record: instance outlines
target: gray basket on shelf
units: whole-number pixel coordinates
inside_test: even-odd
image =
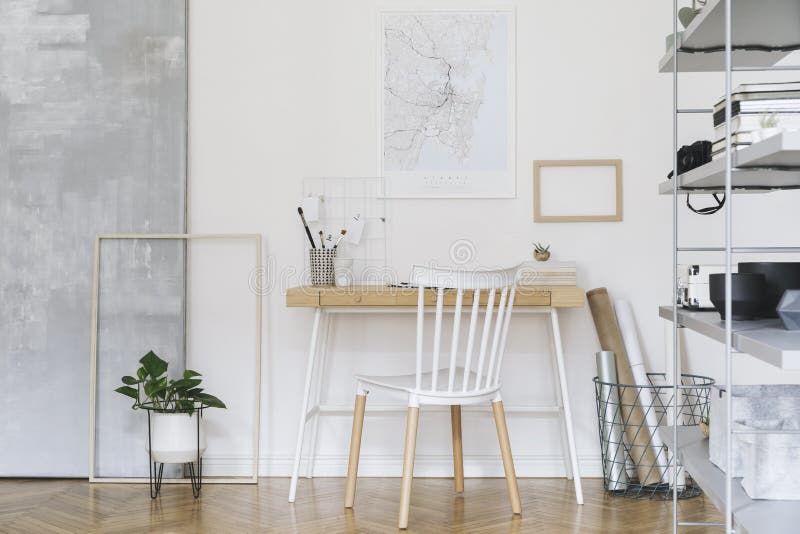
[[[312,286],[330,286],[335,284],[333,260],[336,256],[337,249],[333,248],[328,248],[324,249],[309,249],[309,259],[311,279]]]
[[[734,420],[742,422],[771,421],[783,420],[786,429],[800,424],[800,385],[734,385],[733,390],[732,407]],[[725,472],[726,469],[726,431],[727,411],[724,386],[716,386],[711,395],[709,425],[710,429],[709,446],[709,460]],[[733,434],[733,477],[741,477],[745,475],[742,447],[742,435]],[[778,435],[765,435],[783,439]],[[793,437],[800,439],[799,435]]]
[[[798,416],[796,415],[791,419],[784,418],[775,420],[735,421],[734,428],[738,430],[775,430],[776,433],[737,435],[743,464],[742,486],[751,499],[800,500],[800,479],[797,475],[800,470],[800,435],[793,433],[777,433],[786,430],[797,431]]]

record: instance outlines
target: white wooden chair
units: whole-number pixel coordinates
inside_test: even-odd
[[[500,373],[514,299],[517,268],[489,271],[457,271],[418,266],[412,269],[411,283],[421,288],[429,287],[436,288],[437,296],[430,371],[424,371],[423,357],[424,291],[420,290],[417,309],[416,370],[414,374],[395,376],[370,376],[356,375],[357,385],[345,498],[345,508],[352,508],[354,504],[363,422],[367,395],[372,388],[381,388],[407,394],[408,402],[405,449],[401,485],[399,529],[407,529],[420,405],[449,405],[451,409],[455,489],[462,493],[464,485],[461,434],[461,406],[491,402],[513,514],[521,514],[521,504],[500,392]],[[446,289],[453,289],[456,293],[450,355],[442,357],[443,309]],[[457,366],[462,309],[465,302],[471,309],[463,367]],[[477,340],[479,316],[485,302],[482,332]],[[499,293],[499,304],[495,305]]]

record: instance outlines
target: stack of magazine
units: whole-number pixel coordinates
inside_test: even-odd
[[[785,130],[800,129],[800,82],[746,84],[738,86],[731,96],[732,119],[731,124],[731,144],[734,149],[741,149],[755,142],[753,132],[767,128],[779,128]],[[725,151],[725,101],[724,97],[713,107],[713,117],[716,141],[712,144],[712,158],[716,159],[723,156]]]
[[[550,261],[542,262],[530,261],[524,263],[520,270],[519,277],[519,286],[572,286],[576,285],[577,279],[577,268],[575,262],[558,262]]]

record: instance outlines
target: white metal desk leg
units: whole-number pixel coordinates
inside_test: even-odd
[[[306,460],[306,478],[310,479],[313,478],[317,447],[318,430],[321,414],[318,409],[321,404],[321,395],[326,366],[328,341],[331,328],[331,324],[334,320],[335,314],[325,312],[322,318],[322,323],[320,345],[314,389],[312,410],[317,408],[317,412],[314,414],[311,424],[309,447]]]
[[[563,398],[560,385],[560,374],[558,364],[558,360],[555,351],[555,345],[553,342],[552,363],[553,376],[555,383],[555,387],[556,399],[555,403],[559,410],[559,424],[561,432],[563,457],[565,473],[568,480],[573,480],[574,476],[572,470],[572,462],[571,455],[569,451],[569,443],[567,433],[567,423],[565,417],[563,404],[562,400]]]
[[[322,308],[317,307],[315,310],[306,372],[304,393],[300,415],[297,442],[289,493],[289,502],[293,503],[295,500],[304,435],[307,419],[309,399],[311,391],[311,384],[315,364],[316,348],[319,330],[320,321],[322,314]]]
[[[563,350],[557,311],[554,307],[550,312],[557,363],[562,401],[564,419],[565,423],[570,457],[572,465],[573,479],[577,503],[583,505],[583,500],[582,487],[581,482],[574,436],[572,416],[565,370]]]

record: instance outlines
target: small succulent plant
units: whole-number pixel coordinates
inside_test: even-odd
[[[549,252],[550,245],[543,245],[538,242],[533,243],[534,247],[534,258],[538,261],[543,261],[541,262],[547,261],[550,257],[550,250]]]
[[[764,114],[761,116],[760,123],[761,128],[776,128],[778,125],[778,119],[776,113],[771,113],[769,114]]]

